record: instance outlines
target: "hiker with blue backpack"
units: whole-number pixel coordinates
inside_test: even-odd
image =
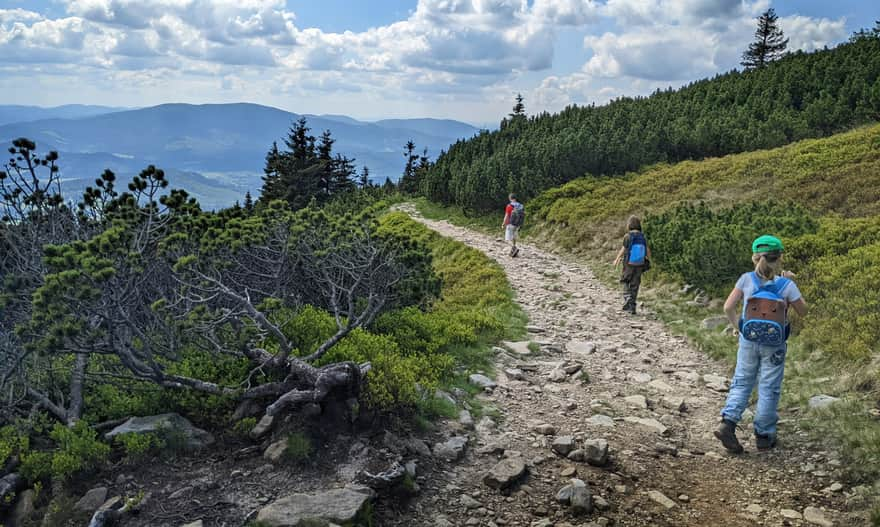
[[[614,262],[615,267],[623,262],[623,267],[620,281],[623,285],[623,291],[625,303],[622,309],[632,314],[636,314],[636,305],[642,274],[649,269],[650,250],[641,227],[640,218],[631,215],[627,223],[627,233],[624,238],[622,246]]]
[[[516,240],[518,236],[518,232],[524,222],[525,212],[523,204],[518,201],[514,193],[509,194],[509,202],[505,209],[505,214],[501,228],[505,230],[505,241],[511,244],[510,253],[510,257],[516,257],[519,253],[519,249],[516,245]]]
[[[752,245],[752,260],[755,265],[754,271],[742,275],[729,295],[723,308],[739,339],[736,367],[726,403],[721,413],[721,423],[714,434],[729,452],[742,454],[743,448],[735,434],[736,426],[748,404],[753,389],[757,383],[758,399],[753,422],[756,449],[764,451],[776,447],[777,409],[781,391],[789,331],[788,308],[792,308],[802,317],[808,308],[796,284],[791,279],[794,274],[782,270],[783,244],[778,238],[768,235],[756,238]],[[742,299],[743,305],[742,311],[738,311],[738,304]]]

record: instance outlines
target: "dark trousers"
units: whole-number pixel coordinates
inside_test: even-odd
[[[641,282],[641,276],[643,272],[643,267],[636,267],[624,264],[623,268],[623,272],[620,280],[623,286],[623,291],[625,303],[623,309],[635,313],[637,298]]]

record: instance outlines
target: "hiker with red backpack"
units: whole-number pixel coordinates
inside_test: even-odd
[[[514,193],[509,194],[509,202],[505,209],[505,214],[502,227],[505,231],[505,241],[511,244],[510,257],[516,257],[519,253],[519,248],[515,245],[519,230],[523,224],[525,215],[524,206],[517,199]]]
[[[723,308],[739,339],[736,367],[726,403],[721,413],[722,421],[714,435],[730,453],[743,453],[743,448],[735,434],[736,426],[748,404],[753,388],[757,383],[758,399],[753,423],[756,449],[769,450],[776,446],[777,409],[781,391],[788,337],[790,328],[787,313],[790,306],[802,317],[806,312],[807,306],[797,286],[791,279],[795,275],[782,269],[783,244],[778,238],[768,235],[756,238],[752,245],[752,260],[755,265],[754,271],[742,275],[729,295]],[[736,308],[741,299],[744,307],[741,312]]]
[[[627,223],[627,233],[624,238],[622,246],[614,262],[615,267],[623,262],[623,267],[620,281],[623,285],[623,291],[625,303],[622,309],[632,314],[636,314],[636,305],[642,274],[649,269],[650,250],[641,227],[640,218],[631,215]]]

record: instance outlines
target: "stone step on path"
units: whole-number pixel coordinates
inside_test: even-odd
[[[527,343],[502,343],[503,352],[496,352],[497,387],[479,396],[483,404],[497,408],[502,416],[494,427],[470,433],[473,445],[459,461],[447,464],[433,476],[437,480],[416,499],[409,513],[387,525],[469,525],[502,526],[614,524],[620,526],[661,525],[754,525],[757,516],[746,509],[753,504],[762,508],[758,520],[781,525],[781,509],[803,510],[807,503],[832,522],[844,505],[841,493],[819,491],[833,482],[793,468],[813,454],[806,451],[792,431],[782,439],[784,447],[768,454],[729,457],[712,436],[724,398],[730,366],[709,359],[647,314],[633,317],[618,310],[622,295],[603,286],[588,268],[524,243],[518,258],[510,258],[502,241],[443,222],[424,220],[410,208],[407,212],[441,234],[459,240],[493,257],[503,268],[530,321],[529,340],[541,344],[538,352],[529,351]],[[554,498],[574,478],[584,482],[593,507],[589,515]],[[589,464],[586,454],[570,455],[596,443],[608,446],[602,463]],[[507,467],[518,476],[498,489],[491,471]],[[562,365],[580,364],[577,372],[566,374]],[[748,450],[754,451],[752,439],[740,432]],[[519,476],[520,460],[525,469]]]

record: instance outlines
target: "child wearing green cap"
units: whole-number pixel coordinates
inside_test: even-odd
[[[781,390],[786,352],[787,322],[787,311],[790,306],[802,317],[806,312],[807,306],[797,286],[791,279],[794,275],[782,269],[783,244],[778,238],[768,235],[756,238],[752,245],[752,260],[755,266],[755,270],[741,276],[725,302],[724,310],[733,327],[742,329],[746,316],[747,306],[772,305],[777,301],[782,311],[779,315],[786,335],[776,335],[778,342],[768,343],[764,336],[750,331],[745,337],[739,329],[733,331],[739,338],[736,368],[725,406],[721,413],[722,420],[715,434],[727,450],[734,453],[741,453],[743,449],[735,434],[736,427],[748,403],[752,391],[757,383],[758,399],[753,425],[756,438],[756,447],[760,450],[768,450],[776,445],[777,408]],[[743,301],[743,312],[737,308],[739,301]],[[768,313],[761,313],[754,316],[759,317]],[[767,316],[768,321],[774,317]]]

